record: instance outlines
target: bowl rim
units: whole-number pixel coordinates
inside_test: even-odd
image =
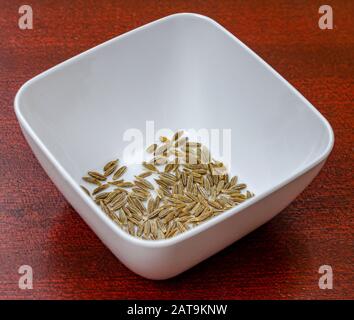
[[[202,232],[255,204],[283,187],[309,171],[327,158],[332,150],[334,143],[334,135],[332,127],[324,116],[294,87],[266,62],[242,42],[235,36],[213,19],[203,15],[195,13],[176,13],[159,19],[117,36],[52,67],[29,80],[22,85],[15,96],[14,103],[15,112],[19,122],[25,131],[32,139],[41,151],[62,177],[70,186],[89,208],[93,210],[99,219],[114,233],[130,243],[147,248],[160,248],[172,246],[193,237]],[[301,170],[292,174],[286,179],[269,189],[264,191],[250,199],[197,226],[171,238],[159,240],[147,240],[134,237],[124,231],[99,209],[80,187],[79,185],[56,159],[32,128],[21,111],[20,102],[22,96],[27,89],[34,83],[69,64],[73,63],[86,55],[92,54],[100,48],[111,45],[111,43],[132,35],[141,30],[147,30],[153,26],[161,24],[166,21],[185,17],[204,20],[213,25],[228,36],[268,69],[271,73],[285,84],[304,104],[308,106],[311,110],[324,125],[327,130],[329,138],[328,144],[322,153],[318,156],[309,164]]]

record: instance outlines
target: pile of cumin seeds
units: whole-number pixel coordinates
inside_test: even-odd
[[[178,131],[170,139],[166,137],[160,137],[160,142],[153,144],[146,149],[151,159],[142,163],[142,172],[132,181],[125,181],[124,175],[128,169],[125,165],[120,165],[118,158],[109,162],[99,171],[90,171],[82,178],[87,186],[80,185],[86,193],[115,223],[132,236],[148,240],[157,240],[170,238],[186,231],[234,207],[252,197],[253,193],[247,190],[246,184],[238,182],[237,176],[230,177],[224,164],[212,158],[208,149],[198,142],[191,142],[187,137],[183,136],[183,131]]]

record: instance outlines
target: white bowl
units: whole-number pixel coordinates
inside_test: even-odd
[[[115,38],[62,63],[32,79],[22,86],[15,99],[16,114],[25,137],[42,166],[66,198],[105,244],[128,268],[146,278],[165,279],[179,274],[236,241],[272,218],[289,204],[312,180],[318,173],[332,149],[334,138],[330,124],[305,98],[264,61],[215,21],[197,14],[176,14],[159,20]],[[150,241],[134,238],[120,229],[89,199],[79,187],[81,177],[86,169],[98,167],[121,153],[126,144],[121,137],[128,128],[144,129],[146,120],[154,120],[160,128],[232,128],[232,172],[240,175],[255,193],[255,197],[191,230],[167,240]]]

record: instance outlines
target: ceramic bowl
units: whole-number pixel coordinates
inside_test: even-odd
[[[181,273],[226,247],[268,221],[286,207],[312,180],[319,172],[332,148],[334,139],[332,130],[328,122],[300,93],[258,56],[234,36],[210,18],[196,14],[176,14],[153,22],[108,41],[54,67],[30,80],[21,87],[15,99],[15,111],[24,135],[42,166],[54,183],[84,220],[120,261],[137,274],[150,279],[165,279]],[[247,183],[256,196],[236,207],[184,233],[170,239],[154,241],[134,238],[115,225],[85,194],[80,187],[82,176],[88,168],[96,168],[119,155],[127,145],[122,136],[132,127],[144,132],[147,120],[153,120],[157,127],[174,129],[184,128],[231,129],[231,171]]]

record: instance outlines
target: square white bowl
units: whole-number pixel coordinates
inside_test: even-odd
[[[106,42],[48,70],[32,79],[22,86],[15,98],[15,111],[25,137],[42,166],[61,192],[110,250],[131,270],[149,279],[165,279],[179,274],[229,245],[266,222],[282,210],[307,186],[318,173],[332,149],[334,138],[331,127],[324,117],[295,89],[265,62],[219,24],[209,18],[195,14],[176,14],[151,23]],[[239,174],[256,194],[254,198],[182,234],[167,240],[150,241],[134,238],[120,229],[86,196],[79,186],[83,170],[97,167],[120,154],[125,146],[121,138],[126,129],[133,128],[144,129],[146,120],[154,120],[160,128],[232,128],[232,173]]]

